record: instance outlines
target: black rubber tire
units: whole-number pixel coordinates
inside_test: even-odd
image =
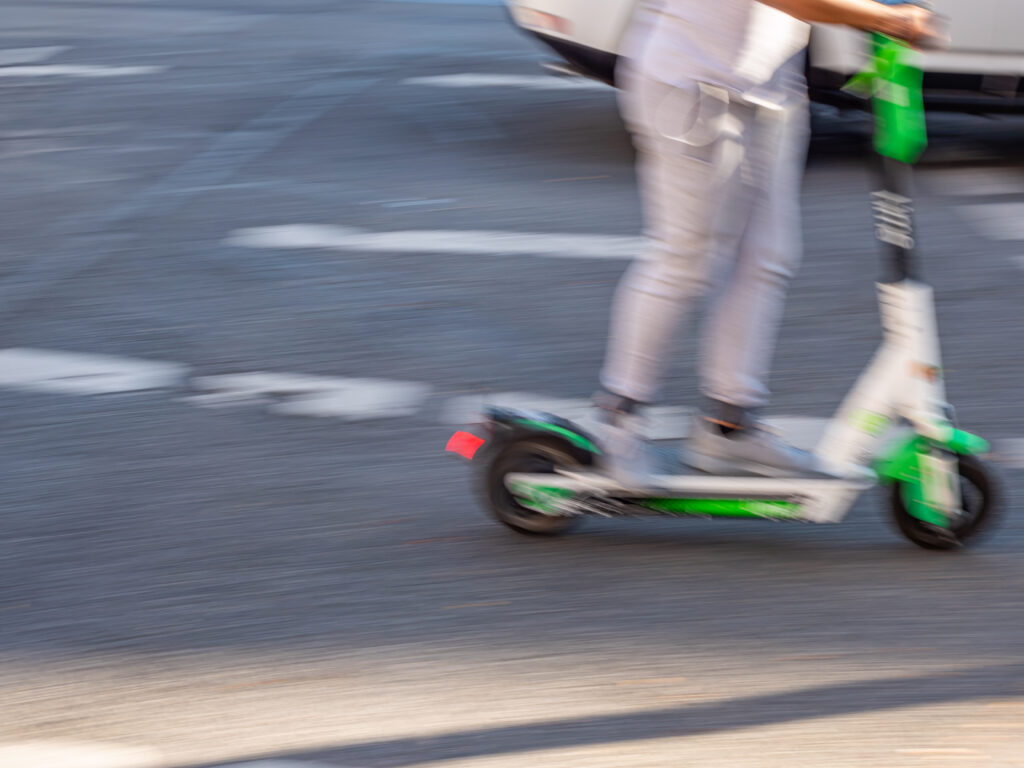
[[[509,443],[491,460],[483,474],[483,492],[485,508],[492,517],[517,532],[529,535],[556,535],[567,531],[579,522],[579,517],[559,517],[542,514],[521,506],[505,486],[505,475],[518,472],[541,473],[554,472],[555,467],[571,468],[580,466],[581,462],[560,441],[540,438],[528,438]]]
[[[1001,514],[1002,500],[999,486],[990,468],[974,455],[959,456],[959,473],[961,481],[964,516],[951,530],[938,530],[914,517],[908,512],[903,500],[901,484],[897,483],[892,486],[890,497],[891,510],[896,524],[903,536],[920,547],[931,550],[946,550],[959,548],[971,543],[975,543],[994,528]]]

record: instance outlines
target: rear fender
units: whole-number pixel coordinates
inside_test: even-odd
[[[485,412],[485,431],[487,435],[487,449],[489,453],[499,450],[510,442],[533,438],[546,437],[562,442],[570,452],[574,456],[584,465],[589,465],[601,452],[594,437],[569,420],[548,413],[499,407],[490,407]]]

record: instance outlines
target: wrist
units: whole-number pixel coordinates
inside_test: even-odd
[[[878,15],[871,31],[881,33],[900,40],[908,40],[913,36],[914,28],[913,20],[910,15],[899,9],[880,5]]]

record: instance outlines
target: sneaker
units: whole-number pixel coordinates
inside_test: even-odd
[[[656,458],[652,447],[644,435],[642,418],[634,414],[618,412],[595,407],[596,413],[592,429],[601,450],[597,468],[625,488],[636,490],[657,488]]]
[[[756,422],[724,434],[718,425],[702,417],[696,417],[685,460],[688,465],[703,472],[718,475],[749,475],[773,477],[837,477],[829,472],[813,453],[794,447]]]

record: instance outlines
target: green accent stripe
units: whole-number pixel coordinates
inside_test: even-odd
[[[669,497],[631,500],[631,504],[667,514],[708,516],[734,518],[749,518],[789,520],[802,518],[800,505],[790,501],[754,499],[684,498]],[[510,489],[523,505],[538,512],[549,513],[554,512],[562,501],[573,496],[574,491],[555,486],[535,485],[523,482],[512,484]]]
[[[705,515],[723,517],[750,518],[795,519],[801,516],[799,505],[793,502],[777,500],[745,499],[668,498],[660,498],[635,502],[640,506],[667,513],[685,515]]]
[[[540,430],[550,432],[561,436],[568,440],[572,445],[596,454],[601,452],[594,443],[581,435],[566,428],[543,421],[528,419],[516,419],[515,422],[519,424]]]

